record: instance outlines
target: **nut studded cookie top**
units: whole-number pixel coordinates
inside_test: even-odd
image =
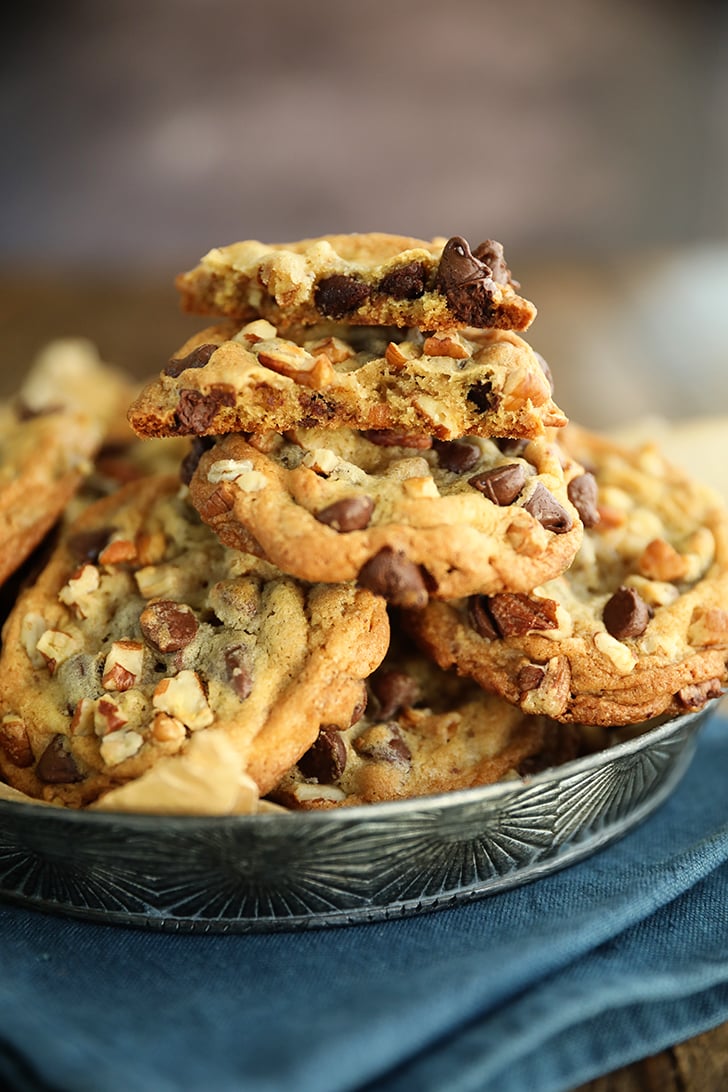
[[[624,448],[583,429],[569,426],[561,442],[592,471],[598,487],[590,519],[585,505],[580,509],[587,528],[575,560],[564,574],[525,595],[478,596],[446,603],[432,600],[424,611],[408,613],[407,629],[442,667],[452,667],[530,713],[545,713],[561,721],[605,725],[636,724],[651,717],[696,709],[720,694],[728,678],[728,516],[719,496],[671,465],[654,447]]]
[[[347,727],[363,699],[363,681],[385,654],[390,629],[382,599],[350,585],[304,586],[248,555],[225,550],[187,504],[175,478],[154,476],[132,484],[92,506],[68,528],[38,582],[21,595],[5,627],[0,670],[0,770],[7,783],[33,797],[70,806],[84,806],[136,779],[142,788],[160,763],[174,781],[177,759],[183,759],[202,735],[223,736],[247,789],[265,793],[315,740],[322,722]],[[153,810],[159,783],[153,779],[154,792],[136,794],[137,804]],[[189,810],[187,794],[167,803],[171,810]],[[215,799],[203,802],[205,810],[216,811]]]
[[[193,270],[179,275],[176,281],[185,310],[246,320],[264,316],[276,325],[313,324],[330,318],[352,325],[388,325],[414,327],[430,332],[468,327],[525,330],[536,316],[535,306],[518,295],[499,242],[488,240],[472,249],[462,236],[428,241],[380,233],[327,236],[271,245],[252,240],[212,249]]]
[[[546,362],[520,337],[511,331],[467,331],[425,336],[415,330],[403,332],[391,327],[352,327],[331,323],[281,332],[264,319],[238,327],[230,325],[208,328],[189,340],[137,397],[129,411],[129,421],[139,436],[212,435],[234,432],[282,431],[303,425],[327,428],[398,429],[452,439],[465,435],[534,437],[566,423],[566,418],[554,401]]]

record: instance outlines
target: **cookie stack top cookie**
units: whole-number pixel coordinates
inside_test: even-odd
[[[429,598],[528,590],[563,571],[576,555],[583,529],[578,510],[585,474],[576,461],[559,451],[553,435],[567,420],[555,402],[546,363],[519,334],[531,324],[536,307],[519,295],[499,243],[489,240],[472,249],[462,237],[424,241],[398,236],[375,234],[326,237],[273,246],[251,241],[211,251],[196,268],[176,279],[185,308],[228,319],[189,340],[133,404],[128,419],[140,436],[195,436],[200,465],[189,464],[190,494],[195,507],[228,546],[259,554],[288,573],[306,581],[357,581],[398,606],[423,607]]]

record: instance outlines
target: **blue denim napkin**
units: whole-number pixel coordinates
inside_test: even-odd
[[[0,1087],[65,1092],[334,1092],[377,1089],[386,1092],[558,1092],[728,1020],[728,718],[716,715],[702,730],[693,764],[668,802],[631,834],[585,861],[526,886],[454,909],[391,922],[299,933],[231,936],[171,935],[79,922],[11,907],[0,907]]]

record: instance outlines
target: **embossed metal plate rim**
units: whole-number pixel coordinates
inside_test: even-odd
[[[370,922],[446,908],[531,881],[581,859],[624,834],[668,797],[690,763],[700,727],[719,702],[670,720],[610,748],[523,779],[415,799],[321,811],[213,817],[87,812],[7,801],[0,802],[0,895],[26,906],[102,922],[181,932],[265,932]]]

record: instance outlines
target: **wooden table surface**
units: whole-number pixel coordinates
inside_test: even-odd
[[[60,336],[84,336],[95,342],[105,358],[141,378],[155,374],[186,338],[206,322],[180,313],[172,282],[173,270],[141,278],[43,273],[0,273],[0,332],[1,338],[0,397],[13,392],[33,356],[47,341]],[[629,283],[604,270],[570,268],[561,279],[545,267],[534,267],[527,278],[519,271],[522,282],[541,309],[534,344],[546,354],[555,373],[557,398],[569,416],[595,428],[611,422],[624,408],[624,377],[633,374],[635,391],[649,390],[660,361],[650,358],[650,345],[635,334],[635,311],[628,312]],[[722,1092],[728,1088],[728,1024],[585,1084],[578,1092]],[[600,396],[597,410],[588,397],[593,385],[584,383],[584,375],[600,365],[601,356],[590,361],[584,330],[584,313],[598,322],[609,323],[616,339],[622,337],[615,375],[603,377],[616,401]],[[638,394],[629,394],[631,415],[645,414],[652,405]],[[715,385],[705,400],[704,412],[716,412]],[[673,401],[665,402],[664,375],[659,412],[670,413]],[[666,392],[677,404],[680,386],[673,377],[673,389]],[[700,413],[700,402],[695,402],[693,353],[692,410]],[[656,268],[652,258],[645,263],[646,272]],[[728,406],[728,397],[722,398],[723,412]],[[626,321],[631,335],[624,335]]]

